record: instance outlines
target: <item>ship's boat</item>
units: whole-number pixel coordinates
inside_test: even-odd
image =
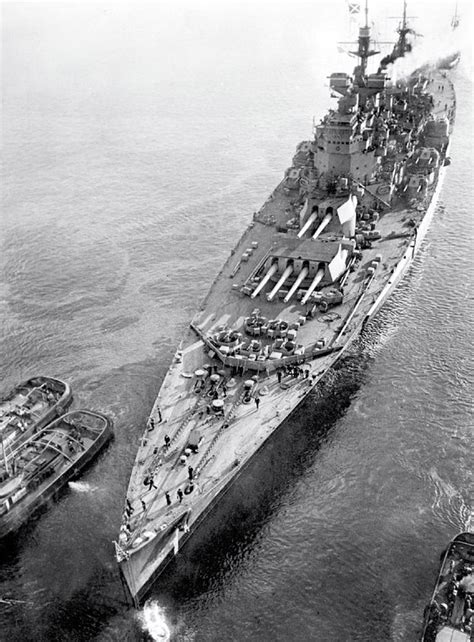
[[[75,410],[59,417],[51,423],[35,432],[27,439],[16,444],[15,448],[3,453],[3,457],[0,461],[0,538],[14,532],[43,505],[60,491],[68,482],[78,477],[85,467],[96,457],[99,452],[112,437],[112,421],[105,415],[87,410]]]
[[[115,543],[116,557],[126,584],[135,602],[144,596],[149,586],[269,438],[328,371],[384,303],[411,264],[430,224],[449,160],[449,142],[455,114],[454,87],[444,72],[428,68],[392,85],[384,69],[369,74],[367,61],[378,53],[372,49],[368,19],[360,29],[357,50],[358,63],[352,74],[337,72],[328,77],[331,90],[338,102],[315,127],[312,139],[299,144],[291,167],[253,219],[220,271],[181,342],[163,382],[141,440],[128,488],[119,535]]]
[[[463,532],[455,537],[441,557],[441,565],[431,600],[425,609],[423,632],[421,638],[421,642],[468,642],[474,638],[474,532]]]
[[[2,451],[6,453],[14,449],[23,441],[28,438],[35,432],[65,412],[72,401],[72,394],[70,386],[66,382],[53,378],[39,375],[19,384],[0,398],[0,443]]]

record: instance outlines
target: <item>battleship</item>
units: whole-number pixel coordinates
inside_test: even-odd
[[[312,138],[298,144],[291,167],[252,220],[226,261],[188,327],[166,373],[143,433],[129,483],[115,553],[122,579],[135,604],[139,604],[155,580],[272,435],[322,379],[380,309],[409,268],[428,230],[449,162],[449,145],[455,114],[454,87],[443,69],[425,67],[402,80],[390,80],[388,63],[369,71],[378,54],[373,44],[366,5],[353,56],[357,59],[353,73],[332,73],[329,77],[330,90],[338,103],[314,126]],[[409,50],[401,43],[397,43],[399,56]],[[406,11],[401,32],[407,36]]]

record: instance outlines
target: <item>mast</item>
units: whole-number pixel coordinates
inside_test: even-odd
[[[366,75],[368,58],[379,53],[379,51],[370,49],[371,38],[368,20],[368,0],[365,0],[365,25],[359,28],[358,47],[357,51],[349,52],[353,55],[357,56],[360,61],[357,77],[362,80]]]
[[[407,35],[414,32],[408,25],[407,20],[407,2],[408,1],[404,0],[403,6],[403,10],[402,21],[397,30],[399,35],[399,39],[397,44],[401,55],[410,50],[410,48],[407,44]]]
[[[455,6],[455,10],[454,15],[451,21],[451,26],[453,30],[457,28],[459,25],[460,19],[459,21],[458,8],[458,3],[456,2]]]
[[[407,12],[407,0],[404,0],[403,5],[403,14],[399,25],[396,30],[398,34],[398,39],[394,45],[391,53],[385,56],[381,61],[379,71],[385,70],[388,65],[394,63],[399,58],[403,57],[408,53],[412,51],[412,44],[407,36],[410,35],[415,36],[417,35],[412,27],[409,26]],[[389,18],[395,18],[393,15]],[[396,17],[396,19],[400,19],[400,17]]]

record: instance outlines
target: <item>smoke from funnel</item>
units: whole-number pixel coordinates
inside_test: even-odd
[[[470,39],[466,37],[466,32],[459,28],[453,32],[449,28],[441,30],[439,33],[425,33],[423,37],[418,37],[411,50],[402,57],[391,60],[392,56],[391,53],[381,61],[381,68],[387,59],[386,65],[389,66],[387,70],[393,81],[399,80],[406,77],[419,68],[428,65],[437,66],[444,59],[454,55],[458,52],[467,51],[469,45]]]

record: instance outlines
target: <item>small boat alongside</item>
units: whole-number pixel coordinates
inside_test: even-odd
[[[75,410],[57,418],[54,422],[34,433],[26,440],[21,442],[0,461],[0,538],[16,530],[43,505],[71,480],[77,478],[84,469],[97,455],[112,437],[112,420],[105,415],[87,410]]]
[[[61,380],[45,376],[38,376],[27,380],[19,384],[0,398],[0,441],[3,454],[2,458],[8,457],[8,453],[16,448],[19,444],[27,439],[33,434],[64,413],[72,401],[72,393],[69,384]]]
[[[426,606],[423,630],[421,642],[468,642],[473,639],[474,633],[474,532],[463,532],[455,537],[441,557],[441,565],[435,588],[429,604]]]

